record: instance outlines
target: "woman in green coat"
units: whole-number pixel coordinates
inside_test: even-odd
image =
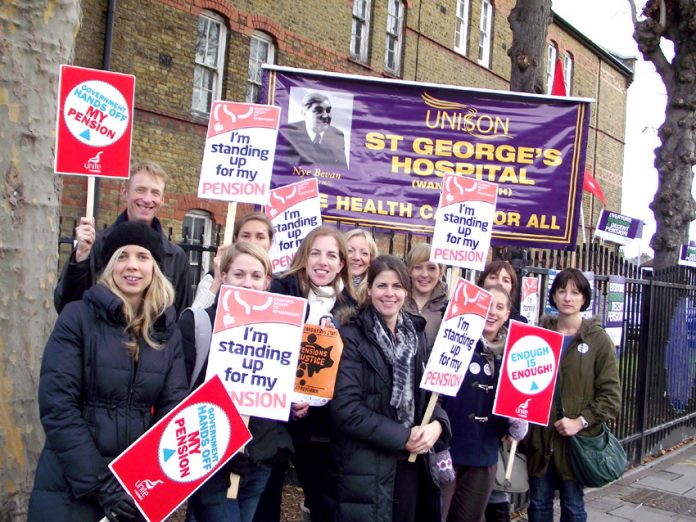
[[[614,419],[619,411],[621,398],[618,368],[614,344],[599,324],[594,320],[583,319],[581,312],[587,309],[591,300],[591,287],[582,272],[576,269],[565,269],[556,276],[550,290],[550,302],[558,311],[558,316],[547,316],[542,319],[541,326],[565,335],[559,373],[560,389],[565,416],[557,418],[555,398],[549,423],[546,427],[532,426],[523,446],[528,458],[530,491],[529,522],[545,522],[553,520],[553,501],[555,490],[559,490],[561,503],[561,522],[583,522],[587,520],[583,497],[583,486],[573,475],[568,456],[568,438],[582,431],[595,436],[601,431],[602,423]]]

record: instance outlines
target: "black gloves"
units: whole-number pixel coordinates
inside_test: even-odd
[[[106,517],[110,522],[116,522],[135,519],[137,511],[133,500],[124,490],[111,472],[106,472],[98,477],[101,482],[100,487],[96,495],[97,502],[103,510]]]
[[[251,468],[251,462],[249,457],[244,450],[243,450],[238,453],[230,460],[229,465],[229,471],[236,474],[240,476],[248,474]]]

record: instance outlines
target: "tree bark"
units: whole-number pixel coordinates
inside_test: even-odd
[[[0,148],[1,201],[0,208],[0,356],[0,481],[0,521],[25,520],[38,455],[43,445],[43,433],[38,416],[37,389],[40,358],[55,319],[52,302],[52,292],[56,280],[59,194],[60,180],[53,175],[53,155],[59,64],[68,62],[72,54],[75,36],[79,23],[79,0],[3,0],[0,4]]]
[[[696,217],[696,205],[691,194],[693,179],[693,167],[696,161],[696,3],[682,0],[649,0],[642,11],[646,18],[640,21],[634,19],[634,37],[645,60],[653,63],[665,86],[667,93],[666,119],[657,132],[662,144],[655,149],[655,167],[658,172],[658,188],[650,207],[653,211],[657,225],[656,232],[651,241],[651,246],[655,252],[654,269],[677,265],[680,245],[688,242],[690,224]],[[674,43],[675,56],[671,62],[667,60],[659,46],[663,37]],[[635,4],[631,1],[631,5],[635,13]]]
[[[517,0],[516,4],[509,14],[508,19],[512,32],[512,45],[508,51],[511,61],[510,91],[545,94],[544,82],[546,74],[546,42],[548,27],[551,21],[551,0]]]

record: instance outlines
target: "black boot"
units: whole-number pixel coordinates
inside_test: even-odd
[[[511,522],[510,511],[510,502],[505,502],[503,503],[489,503],[486,508],[485,513],[485,518],[486,522]]]

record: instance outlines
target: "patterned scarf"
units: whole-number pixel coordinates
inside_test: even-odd
[[[414,391],[415,369],[414,360],[417,348],[417,338],[415,328],[412,321],[400,312],[397,322],[395,339],[388,330],[380,315],[372,308],[375,338],[393,369],[393,381],[390,405],[396,408],[398,421],[403,425],[410,428],[414,425],[415,417],[415,402]]]

